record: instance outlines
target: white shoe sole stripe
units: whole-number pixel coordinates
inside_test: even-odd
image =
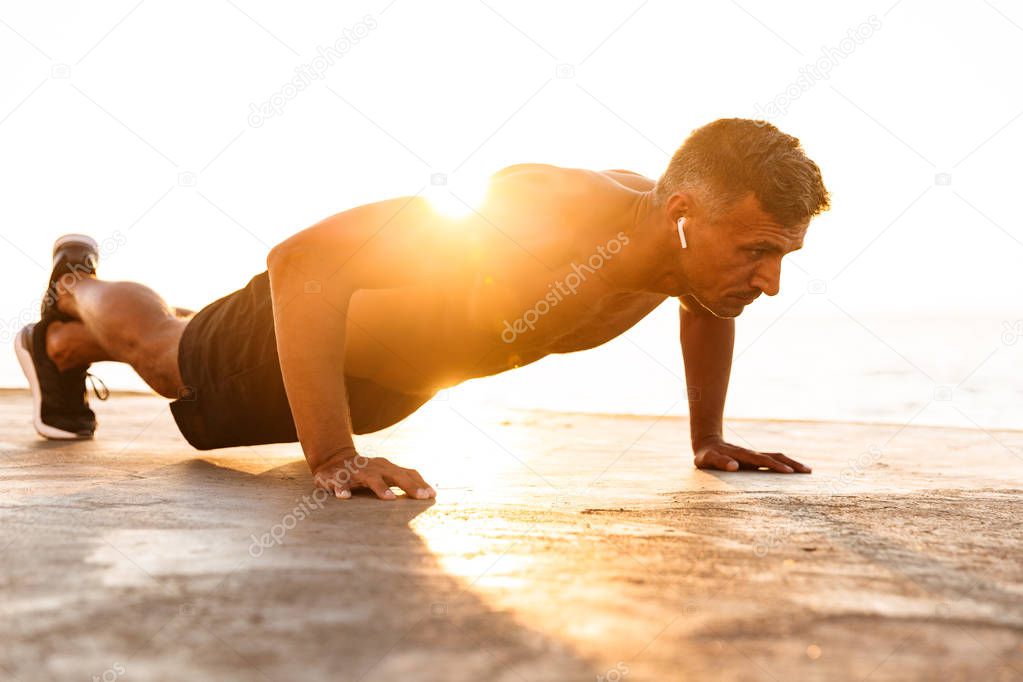
[[[59,440],[84,440],[90,437],[83,436],[47,425],[41,420],[41,390],[30,351],[23,345],[22,340],[25,335],[24,329],[15,336],[15,352],[21,367],[29,383],[33,401],[33,423],[36,431],[45,438]]]

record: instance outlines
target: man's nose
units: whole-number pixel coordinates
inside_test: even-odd
[[[755,273],[751,285],[769,296],[773,296],[777,295],[780,289],[780,262],[778,263],[765,263],[758,268]]]

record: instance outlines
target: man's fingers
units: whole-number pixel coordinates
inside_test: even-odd
[[[378,475],[368,475],[362,481],[362,485],[372,490],[380,499],[387,500],[393,500],[397,498],[394,492],[390,490],[390,486],[385,482],[382,476]]]
[[[430,487],[425,481],[416,469],[405,469],[404,471],[411,477],[417,486],[425,488],[429,488]]]
[[[697,455],[694,460],[694,464],[700,469],[716,469],[726,471],[736,471],[740,469],[753,470],[764,468],[780,473],[812,473],[810,468],[780,453],[763,453],[725,444],[722,448],[711,447]]]
[[[406,469],[406,470],[412,479],[417,489],[425,492],[425,495],[418,496],[422,499],[432,498],[436,496],[436,492],[423,478],[419,473],[419,472],[413,469]]]
[[[793,473],[795,469],[782,461],[774,459],[772,455],[754,453],[747,457],[750,463],[758,467],[764,467],[780,473]]]
[[[351,497],[351,492],[347,483],[343,483],[332,477],[318,478],[317,485],[329,493],[340,499],[346,499]]]
[[[398,496],[391,490],[391,486],[399,487],[412,499],[430,499],[436,496],[434,489],[426,483],[417,471],[398,466],[383,458],[370,458],[367,466],[361,467],[358,471],[350,472],[347,468],[333,467],[322,468],[314,474],[314,481],[316,485],[339,498],[346,499],[351,497],[353,489],[367,488],[384,500],[395,500]]]
[[[395,470],[385,476],[387,480],[391,485],[395,485],[402,489],[410,498],[417,499],[428,499],[431,495],[429,488],[418,474],[413,470],[395,467]]]
[[[812,469],[788,457],[781,453],[770,453],[770,456],[787,464],[793,468],[796,472],[805,473],[811,473]]]
[[[707,451],[697,456],[694,461],[695,467],[703,469],[716,469],[726,471],[737,471],[739,467],[739,463],[734,459],[722,453],[714,451]]]

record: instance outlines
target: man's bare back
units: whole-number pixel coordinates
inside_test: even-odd
[[[602,173],[535,164],[510,167],[494,174],[485,200],[468,215],[456,218],[438,214],[430,227],[437,232],[433,250],[419,256],[448,264],[432,280],[394,289],[360,290],[353,295],[348,312],[346,372],[401,391],[423,393],[527,364],[552,353],[565,353],[595,347],[625,332],[663,301],[667,295],[624,289],[617,276],[635,241],[628,236],[634,229],[632,209],[642,195],[615,179],[622,171]],[[653,189],[654,182],[638,174],[626,179],[635,186]]]

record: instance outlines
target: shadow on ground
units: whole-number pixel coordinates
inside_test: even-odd
[[[18,680],[86,678],[122,666],[131,679],[293,679],[317,676],[347,680],[421,677],[436,666],[438,651],[458,663],[442,675],[446,679],[583,679],[593,669],[555,640],[524,627],[512,614],[492,611],[461,581],[446,574],[409,524],[432,503],[403,499],[388,504],[360,495],[344,503],[314,495],[304,463],[294,462],[257,475],[202,459],[192,459],[148,470],[144,477],[90,485],[70,494],[50,496],[41,491],[4,510],[4,627],[4,670]],[[62,448],[52,446],[31,449],[48,452]]]

